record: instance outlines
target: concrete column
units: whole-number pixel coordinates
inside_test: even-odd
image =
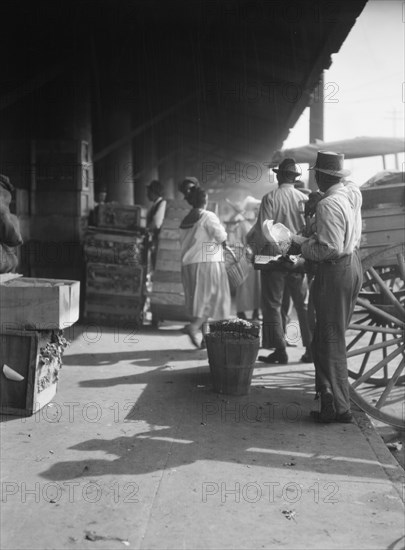
[[[309,139],[310,143],[314,143],[318,140],[324,140],[324,76],[322,72],[318,86],[315,90],[313,96],[313,100],[310,107],[309,132]],[[309,188],[312,190],[317,190],[317,185],[315,180],[314,171],[309,171]]]
[[[172,199],[176,198],[176,177],[175,162],[174,155],[169,155],[159,166],[159,180],[163,183],[164,187],[164,193],[166,199]]]
[[[108,201],[115,201],[125,205],[134,205],[133,165],[132,146],[130,139],[122,145],[108,154],[102,163],[100,177],[102,183],[101,187],[106,188]],[[113,142],[127,136],[131,131],[131,117],[128,111],[117,108],[110,113],[109,128],[109,141]]]
[[[150,181],[159,179],[157,155],[156,136],[153,129],[146,129],[138,138],[134,140],[133,145],[134,171],[136,175],[134,185],[134,190],[135,204],[140,204],[150,206],[147,196],[146,187]]]

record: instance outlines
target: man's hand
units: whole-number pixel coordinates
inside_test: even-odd
[[[323,195],[318,191],[317,192],[313,192],[309,194],[308,199],[305,203],[304,209],[305,217],[311,217],[315,214],[316,210],[316,207],[318,203],[322,198]]]

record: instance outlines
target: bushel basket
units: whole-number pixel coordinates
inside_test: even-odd
[[[260,345],[259,326],[240,320],[233,321],[220,321],[209,324],[210,331],[206,336],[207,351],[213,386],[214,391],[222,394],[239,395],[245,395],[249,392],[254,366]]]

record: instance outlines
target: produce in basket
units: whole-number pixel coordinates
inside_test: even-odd
[[[260,327],[258,324],[252,323],[246,320],[237,318],[237,319],[219,321],[210,323],[209,326],[210,330],[209,334],[213,337],[217,337],[229,339],[242,339],[253,340],[259,337]]]

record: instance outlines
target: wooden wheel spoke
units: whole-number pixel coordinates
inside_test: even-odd
[[[359,371],[359,375],[360,377],[363,373],[367,364],[370,354],[370,352],[367,352],[364,357]],[[370,345],[372,345],[374,342],[377,336],[377,333],[373,333],[370,339],[369,344]]]
[[[369,303],[368,301],[358,297],[357,302],[371,312],[376,314],[383,319],[391,323],[393,323],[402,327],[405,327],[405,323],[400,319],[388,313]]]
[[[404,314],[404,310],[400,303],[395,296],[391,291],[377,272],[372,266],[369,270],[378,284],[383,295],[394,305],[395,309],[403,319]]]
[[[366,332],[367,331],[363,330],[361,332],[357,334],[351,342],[347,345],[346,350],[347,351],[348,351],[363,337]]]
[[[394,328],[370,325],[366,325],[350,324],[347,329],[354,330],[368,331],[372,332],[389,334],[401,336],[403,334],[403,330]]]
[[[361,324],[370,319],[370,315],[368,313],[366,316],[360,319],[355,322],[354,326],[357,326]]]
[[[405,281],[405,258],[403,254],[401,253],[400,253],[396,255],[398,264],[399,273],[401,278],[404,283]]]
[[[392,389],[395,385],[401,373],[404,369],[405,363],[403,358],[394,373],[391,379],[388,383],[385,389],[378,400],[375,406],[379,409],[383,406]]]
[[[388,378],[388,365],[385,365],[384,368],[384,380],[387,380]],[[387,348],[385,347],[382,348],[382,354],[384,360],[387,356]],[[386,339],[386,334],[384,333],[382,333],[382,341],[384,342],[388,341]]]
[[[370,345],[360,348],[355,349],[347,354],[347,358],[354,357],[354,356],[384,348],[394,345],[397,345],[401,343],[401,338],[393,338],[384,342],[380,342],[376,344]],[[373,333],[376,335],[377,337],[377,333]]]
[[[405,388],[405,345],[404,341],[405,321],[405,243],[399,243],[391,246],[379,248],[362,259],[363,277],[363,284],[357,299],[353,316],[348,329],[347,347],[348,367],[349,376],[354,380],[350,388],[351,399],[371,416],[381,421],[405,430],[405,419],[400,408],[403,398],[400,394]]]
[[[354,388],[358,386],[364,382],[379,370],[382,368],[397,356],[402,353],[405,347],[404,345],[401,345],[384,359],[375,365],[369,370],[352,383]]]
[[[368,271],[364,271],[364,276],[367,280],[364,282],[363,287],[365,289],[371,289],[371,291],[376,292],[378,291],[378,288],[377,288],[373,279]]]

